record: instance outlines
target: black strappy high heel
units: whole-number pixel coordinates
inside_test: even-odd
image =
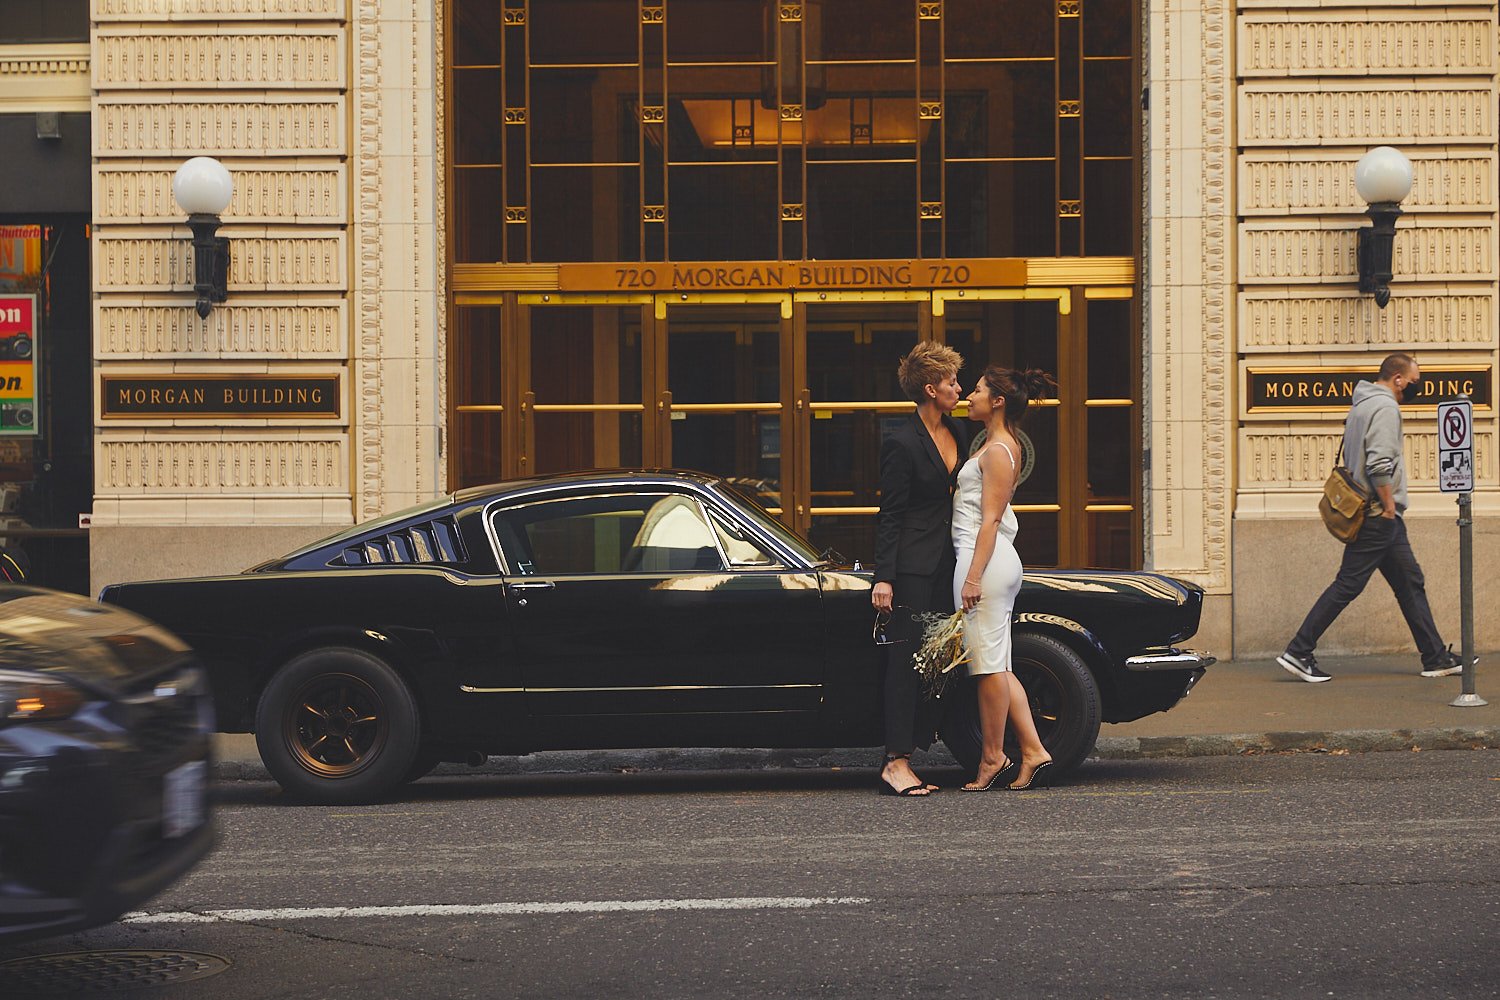
[[[966,785],[960,786],[960,790],[964,792],[982,792],[991,790],[1001,778],[1019,769],[1019,763],[1006,759],[1005,763],[991,778],[988,782],[981,786],[970,787]],[[1005,787],[1009,787],[1008,778],[1001,784]]]
[[[1053,762],[1049,760],[1038,765],[1033,771],[1024,784],[1014,784],[1006,786],[1011,790],[1026,790],[1031,788],[1037,784],[1038,778],[1044,770],[1050,767]]]

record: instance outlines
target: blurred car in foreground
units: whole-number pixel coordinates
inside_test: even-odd
[[[210,850],[214,837],[207,798],[213,725],[212,704],[205,676],[188,646],[169,632],[127,611],[98,604],[79,596],[23,586],[0,586],[0,942],[72,931],[106,922],[149,899],[187,871]]]
[[[266,768],[292,795],[324,802],[366,802],[430,771],[438,763],[541,750],[646,747],[873,747],[881,742],[883,652],[872,642],[871,572],[825,556],[766,512],[752,495],[714,476],[682,471],[608,471],[552,476],[469,489],[347,530],[234,576],[110,585],[100,597],[158,620],[193,644],[211,677],[218,723],[225,732],[254,732]],[[1078,765],[1093,747],[1102,722],[1125,722],[1173,707],[1202,675],[1214,658],[1174,646],[1197,631],[1203,602],[1202,588],[1153,573],[1055,571],[1028,574],[1016,606],[1015,665],[1059,774]],[[981,743],[971,684],[961,684],[947,697],[941,737],[963,766],[976,766]]]

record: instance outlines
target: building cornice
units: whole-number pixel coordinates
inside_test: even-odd
[[[86,42],[12,45],[0,45],[0,113],[28,113],[40,111],[89,112],[91,95],[90,70],[90,45]]]

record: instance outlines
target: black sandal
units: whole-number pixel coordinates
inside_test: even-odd
[[[897,760],[910,760],[910,754],[885,755],[883,763],[877,774],[878,789],[881,795],[886,795],[906,797],[923,797],[939,792],[940,788],[924,781],[898,790],[883,778],[883,774],[885,765]],[[919,794],[925,790],[925,794]]]

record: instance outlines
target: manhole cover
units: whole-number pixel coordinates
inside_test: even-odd
[[[159,986],[213,976],[230,967],[229,960],[205,953],[132,950],[106,950],[33,956],[0,963],[0,982],[4,982],[6,995],[45,996],[100,994]]]

